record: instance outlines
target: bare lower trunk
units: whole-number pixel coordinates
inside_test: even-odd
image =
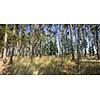
[[[62,46],[62,50],[61,61],[61,65],[63,68],[64,64],[64,46]]]
[[[97,58],[100,59],[99,52],[98,39],[99,41],[98,32],[98,26],[96,24],[96,39],[97,51]]]
[[[13,62],[14,50],[14,46],[12,46],[11,49],[11,53],[9,63],[10,64],[14,63]]]
[[[31,35],[30,42],[30,50],[31,56],[30,54],[31,60],[32,63],[33,59],[33,34],[32,29],[32,25],[30,23],[30,31],[31,29],[30,34],[31,34],[30,37]]]
[[[62,31],[62,51],[61,60],[61,64],[62,68],[64,65],[64,59],[65,61],[64,52],[64,47],[65,43],[64,38],[64,33]]]
[[[74,47],[73,42],[72,29],[72,24],[70,24],[70,33],[71,41],[72,53],[72,60],[74,60],[75,59],[74,54]]]
[[[8,28],[8,24],[6,24],[5,34],[4,41],[4,46],[3,59],[3,63],[6,63],[6,59],[7,47],[7,43],[8,33],[7,32]]]
[[[77,62],[78,72],[80,69],[80,56],[81,58],[80,51],[80,26],[78,24],[78,34],[77,47]]]
[[[14,41],[16,41],[12,38],[11,50],[10,61],[9,59],[9,64],[12,64],[13,62],[14,50]],[[13,35],[16,35],[16,25],[14,23]]]
[[[87,52],[85,47],[85,54],[84,54],[86,58]]]

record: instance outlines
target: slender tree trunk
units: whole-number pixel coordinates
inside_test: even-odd
[[[98,33],[98,25],[96,25],[96,38],[97,50],[97,58],[100,59],[99,53],[99,49],[98,40],[99,40]]]
[[[65,61],[64,57],[65,59],[64,54],[64,41],[65,43],[64,38],[64,33],[62,31],[62,50],[61,61],[61,65],[63,68],[64,64],[64,59]]]
[[[78,23],[78,34],[77,47],[77,62],[78,72],[80,69],[80,56],[81,58],[80,49],[80,25]]]
[[[62,45],[62,50],[61,61],[61,65],[63,68],[64,64],[64,45]]]
[[[54,43],[55,50],[55,54],[54,52],[56,58],[57,54],[57,50],[56,41],[56,31],[55,33],[55,45]]]
[[[68,39],[67,32],[66,33],[66,38],[65,49],[65,53],[67,57],[67,50],[68,46],[67,48],[68,43]],[[67,29],[66,28],[66,30],[67,30]]]
[[[40,34],[40,59],[42,56],[42,31]]]
[[[76,59],[75,58],[74,53],[74,46],[73,42],[72,29],[72,24],[70,24],[70,33],[71,41],[72,53],[72,60]]]
[[[21,34],[22,30],[20,27],[19,38],[20,38],[19,43],[19,47],[20,45],[19,50],[19,58],[21,56],[21,52],[20,52],[22,48],[22,32]]]
[[[83,26],[83,40],[84,44],[85,48],[84,46],[85,50],[84,56],[86,57],[87,54],[86,47],[87,46],[85,38],[85,23]]]
[[[85,58],[87,54],[86,48],[85,49]]]
[[[11,53],[9,63],[10,64],[14,63],[13,62],[14,50],[14,41],[15,41],[12,37],[12,41],[11,45],[12,43],[11,48]],[[13,35],[16,35],[16,25],[14,23]]]
[[[55,49],[54,54],[56,58],[57,56],[57,50],[58,52],[57,47],[56,43],[57,44],[56,38],[57,34],[57,25],[55,23],[54,27],[55,26],[54,38],[55,42],[54,43],[54,49],[55,47],[54,51]]]
[[[11,53],[9,63],[10,64],[14,63],[13,62],[14,50],[14,44],[12,42]]]
[[[31,38],[30,43],[31,41],[30,45],[30,49],[31,55],[30,54],[31,59],[31,63],[33,59],[33,34],[32,29],[32,25],[30,23],[30,40]]]
[[[7,59],[6,61],[7,50],[7,46],[8,42],[7,44],[8,40],[7,42],[8,34],[8,24],[6,24],[5,31],[4,43],[4,47],[3,58],[3,63],[6,63]]]

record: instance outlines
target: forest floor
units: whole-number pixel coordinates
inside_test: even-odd
[[[34,57],[32,63],[31,60],[29,57],[20,57],[20,60],[18,57],[14,57],[13,61],[14,61],[12,65],[5,64],[5,66],[2,62],[2,59],[0,59],[0,74],[9,75],[100,75],[100,60],[98,60],[97,61],[96,56],[91,56],[87,55],[87,57],[82,57],[80,63],[80,68],[77,67],[77,61],[75,60],[71,60],[71,55],[70,55],[66,57],[65,58],[64,64],[65,65],[61,66],[61,59],[60,57],[50,56],[43,56],[42,58],[36,57]]]

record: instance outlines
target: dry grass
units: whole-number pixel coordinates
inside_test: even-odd
[[[35,57],[33,58],[33,62],[31,64],[30,62],[30,58],[26,57],[27,58],[20,58],[20,60],[17,60],[17,58],[13,58],[16,60],[14,60],[14,64],[8,69],[8,73],[6,74],[14,74],[14,75],[18,74],[18,75],[22,74],[23,76],[23,74],[27,75],[32,74],[36,75],[37,74],[43,74],[41,75],[45,74],[46,75],[57,74],[55,75],[60,74],[70,74],[66,71],[71,68],[67,68],[70,66],[70,67],[75,64],[73,63],[75,62],[68,61],[70,60],[65,59],[65,61],[64,66],[66,67],[62,67],[60,63],[61,62],[61,58],[59,57],[51,56],[47,57],[49,56],[45,56],[41,58],[37,57]]]
[[[47,57],[49,56],[43,56],[42,58],[36,57],[33,58],[33,62],[31,64],[31,59],[28,57],[20,57],[20,59],[19,59],[16,57],[14,57],[14,61],[13,65],[10,66],[12,67],[9,67],[6,74],[11,75],[77,75],[79,74],[84,75],[88,75],[95,74],[93,75],[100,74],[100,61],[98,60],[94,60],[94,57],[91,57],[91,59],[88,57],[84,58],[84,56],[81,60],[80,66],[80,70],[77,70],[77,67],[76,60],[72,61],[71,59],[71,55],[70,55],[66,57],[65,58],[64,66],[62,68],[61,63],[61,58],[59,57],[51,56]]]

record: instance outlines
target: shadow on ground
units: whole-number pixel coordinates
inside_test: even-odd
[[[61,63],[60,65],[59,61],[52,59],[47,63],[42,62],[38,63],[33,62],[31,63],[27,63],[23,64],[25,63],[19,61],[16,63],[7,68],[6,67],[6,71],[4,68],[5,75],[100,75],[100,64],[99,62],[87,61],[82,61],[80,64],[80,68],[78,71],[77,64],[76,66],[75,61],[66,61],[64,65],[65,66],[61,66]]]

